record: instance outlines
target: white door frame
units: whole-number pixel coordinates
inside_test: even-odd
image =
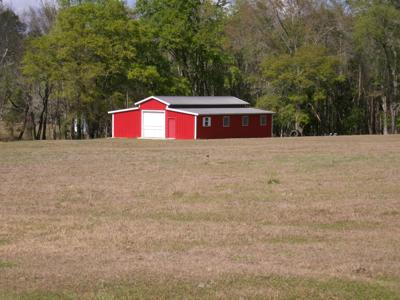
[[[144,137],[144,118],[144,113],[147,112],[163,113],[164,115],[164,136],[161,138],[158,139],[165,139],[166,137],[166,115],[165,110],[142,110],[141,113],[141,138],[146,138],[148,137]],[[153,138],[156,139],[157,139],[157,137]],[[151,137],[148,138],[151,139]]]

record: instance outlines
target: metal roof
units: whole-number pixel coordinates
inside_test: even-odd
[[[258,114],[274,114],[274,112],[253,108],[239,108],[241,107],[235,108],[228,107],[224,108],[190,108],[172,109],[168,109],[174,111],[179,111],[184,113],[188,113],[196,115],[230,115],[239,114],[243,115]]]
[[[197,106],[208,105],[249,105],[249,103],[238,98],[230,96],[153,96],[142,100],[135,103],[136,105],[151,99],[152,98],[163,101],[167,104],[176,106],[181,105],[199,105]]]

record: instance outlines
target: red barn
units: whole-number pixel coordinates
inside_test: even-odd
[[[235,97],[219,96],[200,97],[196,96],[152,96],[135,103],[135,107],[125,109],[110,111],[112,118],[112,137],[121,138],[190,139],[233,138],[272,137],[272,120],[273,112],[259,109],[251,108],[249,103]]]

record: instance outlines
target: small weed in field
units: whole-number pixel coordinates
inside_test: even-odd
[[[16,264],[12,262],[8,261],[0,260],[0,269],[8,268],[12,268],[12,267],[16,266]]]
[[[280,180],[276,178],[271,178],[273,177],[269,178],[268,183],[269,184],[279,184],[280,182]]]
[[[254,263],[255,261],[254,257],[247,255],[235,255],[231,257],[231,260],[235,262],[242,263]]]
[[[5,239],[0,239],[0,246],[1,246],[9,244],[9,240]]]
[[[400,212],[396,210],[390,210],[383,212],[382,215],[385,216],[396,216],[400,215]]]
[[[60,192],[60,195],[57,200],[60,203],[64,203],[77,202],[81,201],[85,198],[84,191],[76,190],[68,190]]]
[[[176,198],[181,198],[185,195],[184,192],[177,190],[178,191],[174,191],[172,194],[173,197]]]
[[[269,175],[267,182],[268,185],[276,184],[280,184],[280,180],[279,179],[275,173],[273,173]]]

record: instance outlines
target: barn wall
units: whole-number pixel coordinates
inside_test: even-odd
[[[241,119],[242,115],[230,115],[230,127],[223,127],[223,115],[211,115],[212,121],[211,127],[202,127],[202,116],[197,116],[197,128],[195,128],[195,116],[193,115],[166,110],[166,104],[153,99],[145,102],[141,104],[138,110],[117,113],[114,114],[114,137],[119,137],[134,138],[141,137],[141,126],[142,110],[165,110],[165,120],[166,138],[172,138],[169,134],[168,122],[169,118],[175,119],[175,139],[192,139],[197,138],[201,139],[224,138],[268,137],[272,137],[272,114],[266,114],[267,118],[267,126],[260,127],[260,115],[249,115],[249,126],[245,127],[241,127]]]
[[[168,134],[169,130],[168,129],[168,120],[169,118],[173,118],[175,119],[176,129],[176,134],[175,138],[178,139],[194,139],[194,128],[195,116],[193,115],[185,114],[177,112],[170,111],[166,111],[166,136],[167,138],[171,138]]]
[[[230,127],[223,127],[223,115],[211,115],[211,127],[202,127],[202,117],[207,115],[197,117],[197,138],[201,139],[222,138],[235,138],[258,137],[271,137],[272,132],[271,128],[272,124],[272,115],[267,114],[267,126],[260,126],[260,115],[249,115],[249,124],[247,127],[243,127],[241,121],[242,115],[230,115]]]
[[[140,110],[131,111],[116,113],[114,115],[114,137],[119,138],[135,138],[140,137],[141,133],[141,114]]]

